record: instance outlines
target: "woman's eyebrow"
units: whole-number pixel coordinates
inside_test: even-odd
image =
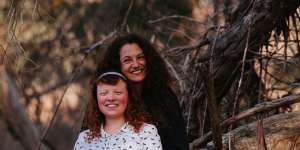
[[[129,56],[125,56],[121,57],[121,59],[123,59],[132,58]]]
[[[137,56],[142,56],[140,55],[144,56],[144,53],[140,52],[142,53],[137,54]]]

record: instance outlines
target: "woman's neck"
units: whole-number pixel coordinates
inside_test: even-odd
[[[105,120],[104,131],[109,134],[113,134],[119,131],[121,128],[125,123],[125,118],[123,117],[121,118],[109,118]]]
[[[139,99],[141,97],[142,89],[142,83],[138,82],[140,83],[133,83],[133,91]]]

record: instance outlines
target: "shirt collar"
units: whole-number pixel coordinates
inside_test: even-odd
[[[119,134],[123,132],[125,132],[125,133],[129,131],[130,129],[129,130],[129,126],[128,122],[125,122],[123,126],[118,130],[120,131],[116,131],[118,132],[112,134],[108,134],[104,129],[103,125],[101,125],[101,133],[103,137],[105,137],[114,136]]]

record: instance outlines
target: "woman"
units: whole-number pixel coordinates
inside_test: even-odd
[[[121,73],[114,71],[107,71],[100,74],[96,74],[96,78],[92,82],[92,90],[91,88],[92,95],[88,105],[87,120],[87,125],[88,129],[80,133],[74,147],[75,150],[92,150],[96,149],[105,150],[161,150],[162,148],[160,140],[155,126],[150,124],[144,123],[146,119],[142,109],[139,105],[139,101],[134,98],[131,93],[131,89],[126,78]]]
[[[176,96],[169,86],[170,82],[170,76],[167,69],[166,64],[150,43],[149,41],[135,34],[127,34],[118,37],[111,43],[106,52],[103,60],[98,66],[98,70],[105,68],[118,68],[133,84],[134,92],[141,101],[142,105],[145,109],[147,114],[151,117],[152,123],[158,127],[158,131],[162,141],[163,149],[166,150],[188,150],[187,137],[185,131],[184,121],[182,117],[177,97]]]

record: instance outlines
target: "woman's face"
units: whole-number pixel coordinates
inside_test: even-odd
[[[120,79],[117,83],[116,85],[112,85],[103,83],[100,82],[97,86],[97,94],[98,106],[100,110],[104,115],[106,119],[109,118],[124,118],[125,111],[127,107],[128,103],[128,93],[126,83],[122,80]]]
[[[135,43],[129,43],[124,45],[123,45],[120,50],[120,56],[121,70],[124,75],[130,80],[134,82],[141,82],[145,79],[146,73],[146,62],[144,54],[141,48]]]

